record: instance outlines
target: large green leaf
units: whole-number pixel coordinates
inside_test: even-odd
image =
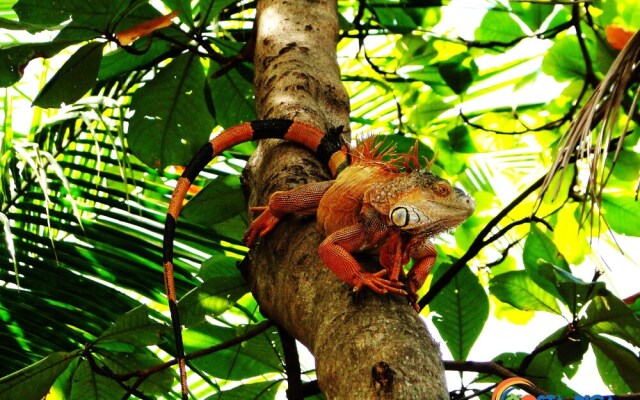
[[[6,48],[0,49],[0,87],[6,87],[11,86],[22,78],[23,72],[29,62],[34,59],[39,57],[48,58],[53,56],[68,46],[75,43],[64,43],[60,42],[52,43],[44,42],[46,43],[36,43],[22,44]]]
[[[578,321],[578,326],[588,332],[593,336],[604,334],[615,336],[629,342],[632,346],[640,347],[640,321],[634,314],[632,309],[621,300],[610,294],[594,297],[586,310],[586,316],[582,318]]]
[[[637,222],[640,221],[640,201],[636,200],[632,195],[620,196],[606,194],[602,196],[602,207],[604,211],[604,218],[614,231],[619,233],[637,237],[640,236],[640,224]]]
[[[184,219],[193,223],[209,226],[225,221],[237,215],[246,211],[245,201],[240,186],[240,182],[238,176],[234,175],[219,177],[208,183],[202,191],[185,205],[181,212]]]
[[[585,282],[566,271],[546,262],[541,262],[537,267],[528,270],[529,274],[534,280],[551,293],[557,293],[557,298],[565,303],[575,317],[582,307],[587,304],[588,300],[594,296],[602,295],[608,293],[603,282]]]
[[[75,52],[42,89],[34,101],[34,105],[45,108],[57,108],[64,104],[70,104],[78,100],[95,85],[102,56],[105,43],[93,42],[83,46]]]
[[[583,60],[583,56],[576,36],[564,36],[562,39],[555,41],[553,45],[543,59],[542,68],[543,72],[553,77],[558,81],[576,80],[583,79],[586,72]]]
[[[109,400],[122,398],[126,393],[125,389],[121,386],[119,382],[96,372],[92,369],[88,361],[83,361],[76,369],[72,378],[70,400]]]
[[[540,287],[529,276],[526,271],[511,271],[493,277],[490,282],[490,292],[501,301],[509,304],[523,311],[544,311],[556,314],[561,316],[561,311],[554,296]]]
[[[280,350],[276,332],[272,329],[242,344],[231,347],[191,361],[196,367],[218,378],[236,380],[249,378],[271,373],[283,373],[283,368],[278,354]],[[201,324],[184,331],[184,339],[185,349],[187,353],[197,350],[205,349],[214,345],[218,345],[234,338],[250,329],[252,325],[240,326],[234,329],[206,324]]]
[[[141,347],[158,344],[164,330],[164,326],[150,319],[147,307],[143,305],[123,315],[93,343],[96,345],[105,348],[110,349],[114,346],[118,346],[117,342],[129,343]]]
[[[241,64],[239,67],[228,72],[221,76],[214,79],[210,77],[210,94],[217,122],[224,127],[229,127],[237,124],[243,121],[251,121],[256,119],[254,94],[253,91],[253,70]]]
[[[224,390],[209,397],[207,397],[207,400],[245,400],[249,399],[254,400],[271,400],[275,399],[279,387],[282,381],[265,381],[267,382],[249,383],[238,386],[229,390]]]
[[[505,10],[494,9],[486,13],[480,25],[475,32],[475,39],[479,41],[489,42],[508,43],[524,36],[524,33],[519,25],[514,19],[510,13]]]
[[[22,400],[38,400],[43,398],[47,393],[59,375],[62,374],[72,361],[78,358],[82,352],[76,351],[74,352],[57,352],[50,355],[38,362],[10,375],[0,378],[0,399],[5,400],[21,399]]]
[[[127,138],[131,152],[148,165],[155,168],[163,168],[169,165],[185,165],[208,139],[214,124],[205,104],[204,95],[205,76],[202,65],[198,57],[190,52],[176,58],[140,89],[136,91],[132,99],[131,108],[135,113],[131,119]]]
[[[249,290],[244,279],[240,276],[217,276],[206,281],[180,299],[179,303],[181,319],[182,324],[188,327],[196,325],[204,321],[206,316],[218,316],[232,307],[238,299],[245,295]]]
[[[488,297],[477,278],[468,267],[464,267],[430,304],[430,310],[435,313],[433,321],[452,354],[455,360],[466,360],[470,350],[483,329],[489,315],[489,304]],[[434,276],[434,282],[447,270],[448,264],[441,264]]]
[[[559,349],[558,346],[554,346],[544,351],[537,353],[525,370],[525,375],[533,381],[537,386],[542,387],[558,396],[575,396],[576,392],[567,386],[566,382],[563,381],[565,376],[570,379],[575,375],[578,370],[577,365],[581,363],[582,355],[587,347],[587,343],[570,343],[572,339],[566,339],[561,346],[569,346],[569,348]],[[566,327],[563,327],[558,330],[542,341],[538,347],[544,346],[551,342],[555,342],[562,336],[566,334]],[[574,359],[568,363],[559,354],[563,352],[574,352]]]
[[[535,268],[538,264],[539,260],[543,260],[552,264],[565,271],[570,272],[569,265],[552,240],[534,224],[532,224],[524,246],[523,255],[523,261],[526,268]]]
[[[640,357],[631,350],[613,341],[601,336],[592,336],[590,338],[596,358],[597,367],[601,377],[613,393],[618,394],[625,394],[633,392],[640,392],[640,380],[638,380],[638,371],[640,371]]]
[[[100,350],[98,357],[100,361],[107,369],[115,374],[119,374],[123,375],[147,370],[164,363],[159,357],[149,351],[139,352],[108,352]],[[145,379],[139,387],[143,393],[156,394],[165,394],[170,392],[175,379],[174,374],[171,369],[166,368],[161,370],[156,371]],[[126,381],[127,384],[132,385],[138,377],[134,377]],[[103,395],[110,395],[110,392]]]

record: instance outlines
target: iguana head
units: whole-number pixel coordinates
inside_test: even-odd
[[[475,205],[473,198],[460,189],[451,186],[449,182],[427,171],[414,171],[407,174],[400,174],[395,178],[386,182],[384,186],[379,188],[371,199],[371,204],[380,213],[388,216],[388,223],[412,234],[430,237],[455,228],[474,213]]]

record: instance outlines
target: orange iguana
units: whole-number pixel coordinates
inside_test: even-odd
[[[311,125],[289,120],[263,120],[242,124],[229,128],[211,140],[195,155],[182,174],[173,193],[166,220],[163,246],[165,282],[175,335],[183,398],[187,398],[185,362],[173,275],[173,242],[178,216],[190,185],[203,168],[216,156],[228,148],[247,141],[271,138],[291,140],[313,151],[322,162],[327,165],[334,180],[306,184],[292,190],[274,193],[266,206],[251,208],[262,213],[252,223],[243,238],[250,248],[258,237],[268,234],[285,214],[316,214],[318,226],[327,237],[318,248],[319,257],[339,278],[357,290],[366,286],[378,294],[393,293],[406,296],[417,311],[417,292],[424,282],[436,260],[437,251],[429,239],[437,234],[453,229],[473,213],[475,206],[471,197],[445,180],[429,172],[411,168],[410,163],[420,166],[415,152],[396,157],[389,151],[382,151],[370,141],[361,148],[352,150],[340,135],[339,129],[325,133]],[[373,252],[379,254],[382,269],[374,273],[365,272],[352,254],[358,252]],[[403,266],[410,259],[414,259],[414,265],[405,277]]]

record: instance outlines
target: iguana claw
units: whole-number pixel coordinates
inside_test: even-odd
[[[243,236],[243,241],[248,247],[252,247],[258,237],[263,237],[269,233],[276,226],[280,219],[280,218],[273,215],[270,211],[268,207],[263,206],[261,207],[251,207],[249,211],[263,211],[251,224]]]

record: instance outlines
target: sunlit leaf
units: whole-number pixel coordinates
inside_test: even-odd
[[[475,39],[479,41],[488,42],[509,43],[525,35],[520,26],[506,10],[490,10],[484,17],[480,25],[476,30],[475,35]]]
[[[229,219],[246,210],[238,176],[232,175],[220,177],[208,183],[202,191],[185,205],[181,212],[184,218],[190,222],[205,225],[212,225]]]
[[[255,103],[253,89],[253,70],[242,66],[212,80],[209,84],[210,88],[209,92],[214,109],[217,122],[224,127],[229,127],[234,125],[241,121],[251,121],[256,119],[255,108]]]
[[[57,352],[50,355],[40,361],[21,370],[7,376],[0,378],[0,398],[5,399],[14,399],[35,400],[43,398],[59,375],[68,367],[71,362],[79,357],[80,353],[78,350],[74,352]]]
[[[466,359],[473,345],[480,334],[487,320],[489,312],[489,305],[488,298],[477,278],[467,266],[461,270],[448,285],[430,304],[430,310],[435,313],[433,322],[443,338],[453,356],[454,360],[462,360]],[[433,278],[437,280],[449,266],[442,263]]]
[[[64,104],[69,104],[78,100],[95,85],[105,43],[94,42],[86,45],[77,50],[49,81],[40,92],[33,102],[34,105],[45,108],[57,108]]]
[[[237,300],[249,291],[246,283],[241,276],[217,276],[206,281],[180,299],[179,304],[181,318],[181,322],[187,327],[196,325],[204,321],[206,316],[216,317],[231,308]]]
[[[136,112],[130,120],[128,136],[129,145],[133,153],[149,166],[157,168],[175,164],[184,165],[208,139],[213,126],[213,121],[205,105],[204,94],[205,76],[201,62],[195,55],[187,53],[175,59],[134,94],[130,108]]]
[[[0,87],[7,87],[12,85],[20,80],[28,63],[34,59],[39,57],[48,58],[53,56],[65,48],[75,43],[31,43],[29,44],[21,44],[10,47],[0,49]]]
[[[225,379],[244,379],[270,373],[281,373],[283,368],[276,352],[279,347],[279,342],[275,337],[275,332],[271,330],[239,345],[233,346],[227,349],[193,360],[193,364],[204,371],[217,377]],[[188,353],[194,350],[198,350],[222,343],[231,339],[251,328],[251,326],[240,326],[235,329],[231,329],[207,324],[201,324],[184,331],[184,338],[185,348]]]
[[[554,296],[544,290],[533,281],[525,271],[512,271],[493,277],[490,282],[490,292],[500,300],[513,306],[521,310],[527,311],[532,310],[550,312],[556,314],[561,315],[561,311]]]
[[[636,223],[640,220],[640,201],[636,200],[632,195],[620,196],[607,194],[603,195],[601,204],[604,210],[604,218],[614,231],[631,236],[640,236],[640,224]]]
[[[83,361],[76,369],[72,379],[70,400],[99,400],[121,398],[126,392],[124,388],[115,380],[93,371],[87,361]]]
[[[140,346],[146,346],[156,344],[160,341],[162,332],[164,329],[162,325],[150,319],[148,314],[148,310],[146,306],[141,306],[125,314],[121,317],[95,341],[95,345],[100,347],[109,348],[115,342],[120,342],[129,343]]]
[[[637,373],[640,369],[640,357],[631,350],[601,336],[594,336],[590,338],[593,348],[599,373],[603,380],[612,392],[618,394],[623,394],[640,391],[640,382],[637,378]]]
[[[583,57],[577,38],[574,36],[566,36],[561,39],[557,40],[545,56],[542,65],[542,70],[547,74],[562,82],[568,80],[583,79],[586,71],[584,66]]]
[[[579,320],[578,324],[581,328],[586,330],[593,336],[604,334],[615,336],[624,340],[637,347],[640,347],[640,321],[634,314],[630,307],[621,300],[610,294],[594,297],[586,311],[586,316]]]
[[[246,384],[227,390],[220,391],[212,396],[207,398],[207,400],[243,400],[247,399],[258,400],[272,400],[276,398],[277,391],[282,381],[265,381],[267,382],[262,382]]]
[[[569,267],[565,259],[551,239],[535,225],[533,224],[525,242],[523,253],[523,261],[526,267],[533,267],[537,265],[539,260],[543,260],[552,264],[565,271],[570,272]]]

